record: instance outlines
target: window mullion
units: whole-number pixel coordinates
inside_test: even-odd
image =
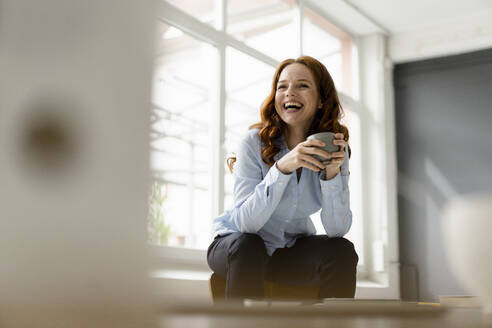
[[[211,128],[212,146],[212,172],[211,176],[212,196],[212,217],[215,217],[224,211],[224,162],[225,120],[226,91],[225,90],[225,45],[222,44],[217,47],[219,54],[218,58],[217,93],[217,103],[213,117]]]
[[[217,30],[221,31],[225,31],[226,30],[227,20],[227,0],[215,0],[216,15],[216,19],[217,23],[216,26]]]
[[[298,37],[299,56],[302,56],[304,52],[303,49],[303,10],[304,4],[302,0],[297,0],[296,3],[297,1],[296,11],[295,11],[297,27]]]

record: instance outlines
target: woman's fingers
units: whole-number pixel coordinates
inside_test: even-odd
[[[344,161],[344,159],[342,158],[335,158],[331,160],[330,164],[332,164],[341,165]]]
[[[299,144],[304,147],[311,147],[315,146],[320,147],[324,147],[325,145],[325,143],[319,140],[315,139],[310,139],[305,141]]]
[[[343,150],[336,152],[329,153],[321,149],[314,147],[302,147],[300,151],[305,154],[316,155],[320,156],[323,158],[328,159],[340,157],[343,158],[345,157],[345,151]]]
[[[300,158],[302,161],[304,163],[309,166],[304,166],[311,169],[317,171],[324,169],[325,169],[325,165],[321,162],[317,160],[313,157],[312,156],[303,154]]]
[[[334,158],[344,158],[345,156],[345,151],[338,151],[340,152],[335,152],[331,153],[331,156]]]
[[[338,151],[340,152],[335,152],[331,153],[331,159],[328,161],[324,161],[323,163],[328,166],[328,165],[332,165],[341,166],[343,163],[345,159],[345,151]]]
[[[339,166],[343,163],[345,156],[345,148],[346,142],[343,140],[344,136],[342,133],[337,133],[333,142],[333,144],[340,146],[340,151],[331,153],[329,153],[318,147],[324,147],[325,143],[316,139],[309,139],[299,144],[296,151],[297,167],[305,167],[314,171],[319,171],[324,169],[328,166]],[[313,155],[317,155],[326,160],[320,161],[316,159]]]
[[[346,141],[344,140],[337,139],[333,141],[333,144],[336,145],[341,146],[342,150],[344,147],[345,149]]]
[[[319,172],[321,169],[318,167],[308,162],[306,162],[304,161],[301,165],[301,167],[303,167],[307,168],[316,172]]]
[[[331,154],[319,148],[313,147],[303,147],[302,150],[303,153],[306,153],[312,155],[318,155],[325,159],[329,159],[333,156]]]
[[[315,139],[311,139],[304,142],[302,143],[302,147],[298,150],[302,153],[313,154],[315,154],[328,159],[331,157],[329,153],[318,147],[323,147],[326,145],[323,142]]]

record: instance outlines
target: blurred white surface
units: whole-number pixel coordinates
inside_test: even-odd
[[[145,280],[147,272],[146,248],[146,225],[149,172],[149,129],[152,58],[151,53],[154,17],[150,4],[129,0],[82,1],[70,0],[48,0],[40,2],[25,0],[1,0],[0,5],[0,297],[0,326],[25,322],[28,317],[39,326],[48,324],[32,313],[64,313],[59,318],[74,321],[73,313],[120,312],[134,313],[147,310]]]
[[[475,194],[456,198],[449,202],[443,210],[442,214],[443,220],[444,248],[446,251],[447,257],[455,275],[473,294],[480,297],[484,310],[488,311],[492,311],[492,263],[490,260],[490,251],[492,248],[492,239],[490,236],[492,229],[492,194]]]

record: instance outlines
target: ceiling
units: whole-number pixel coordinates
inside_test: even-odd
[[[348,5],[358,10],[368,18],[391,34],[395,34],[415,30],[427,26],[439,25],[462,21],[491,15],[492,13],[492,1],[488,0],[381,0],[342,0]],[[324,2],[328,4],[332,0],[317,0],[318,3]]]
[[[320,9],[334,22],[345,30],[350,32],[354,35],[362,35],[374,33],[383,33],[389,35],[394,35],[424,28],[431,28],[435,26],[451,26],[455,24],[466,24],[480,20],[492,20],[492,0],[302,0]]]
[[[381,34],[388,36],[388,54],[393,62],[403,62],[475,51],[492,47],[492,0],[298,0],[322,12],[330,20],[354,37]]]

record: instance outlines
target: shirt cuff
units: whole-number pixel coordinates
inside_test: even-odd
[[[329,193],[338,192],[343,190],[343,183],[341,173],[339,172],[336,176],[329,180],[324,180],[320,178],[321,190]]]

